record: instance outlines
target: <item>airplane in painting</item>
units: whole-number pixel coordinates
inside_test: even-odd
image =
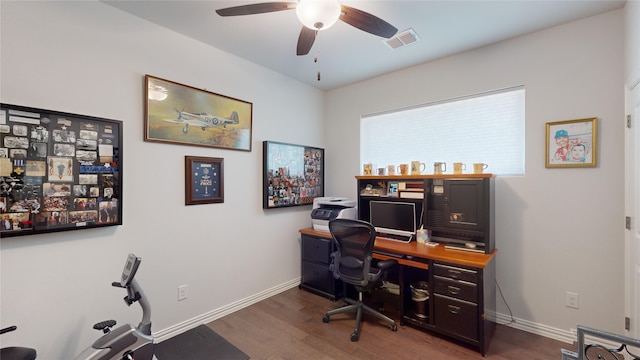
[[[226,128],[226,125],[234,125],[239,123],[238,115],[236,111],[233,111],[228,118],[220,117],[208,114],[203,112],[199,113],[191,113],[175,109],[178,115],[178,119],[165,119],[165,121],[177,124],[183,124],[184,126],[182,130],[183,134],[187,134],[190,125],[199,127],[204,131],[208,128],[221,126]]]

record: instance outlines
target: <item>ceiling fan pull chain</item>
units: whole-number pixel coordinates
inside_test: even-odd
[[[314,63],[318,64],[317,65],[317,81],[319,81],[321,80],[321,76],[319,64],[319,56],[317,53],[314,57]]]

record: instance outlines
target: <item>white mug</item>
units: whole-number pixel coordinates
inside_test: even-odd
[[[453,164],[453,168],[454,174],[462,174],[464,169],[465,171],[466,169],[466,164],[458,162],[454,163]]]
[[[388,165],[387,168],[387,174],[392,176],[395,175],[396,175],[396,166],[394,165]]]
[[[444,162],[434,162],[434,174],[443,174],[445,171],[446,173],[446,163]]]
[[[483,173],[483,172],[488,166],[488,164],[482,163],[474,163],[473,165],[474,173],[479,174]]]
[[[411,175],[418,175],[422,173],[426,168],[426,164],[419,161],[411,161]]]
[[[363,174],[366,175],[373,175],[373,164],[371,163],[367,163],[363,165]]]

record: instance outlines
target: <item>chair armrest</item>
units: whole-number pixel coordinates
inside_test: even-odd
[[[398,264],[397,260],[391,259],[389,259],[387,260],[378,261],[376,265],[376,266],[378,269],[385,270],[389,268],[394,265]]]

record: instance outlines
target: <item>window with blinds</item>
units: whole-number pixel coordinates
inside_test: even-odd
[[[453,173],[453,162],[461,162],[467,165],[464,173],[473,173],[473,163],[487,163],[488,167],[485,172],[500,175],[524,175],[525,123],[525,87],[517,87],[508,89],[376,114],[362,116],[360,126],[360,163],[372,163],[376,167],[385,167],[418,160],[426,164],[425,174],[433,174],[433,162],[446,162],[446,173]]]

